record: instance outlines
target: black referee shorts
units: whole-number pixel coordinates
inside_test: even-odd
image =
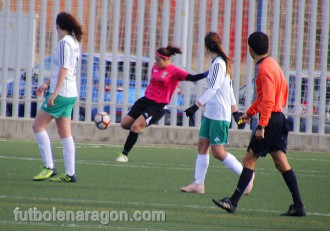
[[[247,150],[248,151],[251,149],[257,156],[264,157],[269,153],[280,150],[286,153],[287,145],[288,133],[290,129],[290,126],[285,116],[282,112],[273,112],[271,115],[268,126],[265,127],[264,139],[257,139],[255,136],[255,131],[253,134]]]
[[[140,116],[143,115],[146,121],[147,125],[148,126],[149,126],[156,123],[165,115],[166,111],[166,104],[158,103],[151,100],[145,97],[142,97],[135,102],[128,113],[128,115],[135,119],[136,119]]]

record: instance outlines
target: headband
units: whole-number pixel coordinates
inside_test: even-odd
[[[157,55],[166,60],[170,59],[169,58],[168,56],[163,55],[156,51],[156,55]]]

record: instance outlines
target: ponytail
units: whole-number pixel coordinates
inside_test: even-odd
[[[210,32],[208,33],[207,33],[204,39],[205,45],[206,47],[209,51],[217,54],[225,61],[226,65],[226,73],[230,75],[231,77],[233,60],[228,57],[223,48],[221,44],[221,40],[219,35],[215,32]]]
[[[83,33],[81,24],[77,21],[77,19],[70,14],[65,12],[62,12],[58,14],[56,20],[56,24],[63,30],[68,31],[70,35],[74,36],[77,40],[78,42],[82,42],[81,41]]]
[[[165,59],[170,59],[168,58],[172,56],[173,55],[178,54],[182,54],[182,50],[178,47],[172,46],[173,45],[168,45],[165,49],[165,47],[158,48],[156,52],[159,56]]]

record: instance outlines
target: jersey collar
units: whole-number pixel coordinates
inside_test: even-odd
[[[270,56],[268,55],[260,59],[257,63],[258,64],[259,64],[264,60]]]

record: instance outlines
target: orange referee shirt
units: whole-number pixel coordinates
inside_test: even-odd
[[[258,63],[258,72],[255,83],[256,85],[257,97],[256,99],[247,111],[247,115],[248,114],[252,116],[258,113],[260,114],[260,117],[258,125],[267,126],[272,112],[282,112],[287,102],[288,94],[288,85],[284,75],[279,65],[276,60],[271,57],[266,57]]]

